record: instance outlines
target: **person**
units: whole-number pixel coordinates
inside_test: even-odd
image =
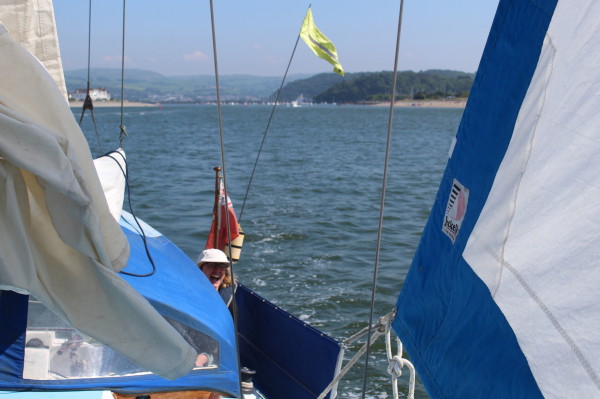
[[[216,249],[205,249],[198,255],[197,262],[198,266],[208,279],[213,286],[219,293],[231,312],[231,307],[233,299],[233,288],[234,284],[231,277],[230,266],[229,260],[223,251]]]
[[[218,249],[205,249],[199,254],[196,262],[198,266],[213,286],[219,293],[227,306],[232,313],[231,307],[233,300],[233,283],[230,270],[230,262],[224,252]],[[196,360],[196,365],[201,366],[210,361],[210,355],[206,353],[200,353]],[[220,399],[220,395],[216,393],[212,393],[209,399]]]

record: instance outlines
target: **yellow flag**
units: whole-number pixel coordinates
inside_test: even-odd
[[[338,60],[337,52],[332,42],[315,26],[312,15],[311,9],[309,8],[302,25],[300,36],[312,51],[319,57],[331,63],[334,67],[334,72],[344,76],[344,72],[342,67]]]

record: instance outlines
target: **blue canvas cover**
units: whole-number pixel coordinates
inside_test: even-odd
[[[304,399],[317,398],[333,379],[341,347],[338,342],[294,317],[242,285],[236,290],[236,301],[238,308],[238,321],[240,356],[242,365],[257,371],[254,380],[259,390],[269,398]]]
[[[131,258],[122,276],[186,337],[193,341],[195,336],[208,337],[218,344],[215,367],[196,369],[183,377],[170,381],[161,377],[134,369],[128,375],[77,378],[39,380],[23,378],[23,354],[25,346],[25,329],[27,322],[28,297],[8,291],[3,291],[0,296],[0,323],[3,327],[0,331],[0,390],[31,390],[35,391],[60,390],[110,390],[123,393],[135,393],[165,391],[192,390],[217,391],[230,396],[239,396],[238,370],[233,323],[230,313],[221,298],[192,260],[165,237],[140,220],[146,237],[145,241],[156,268],[154,273],[136,223],[129,214],[124,213],[121,224],[131,246]],[[115,367],[131,368],[136,366],[126,360],[117,358]],[[103,362],[116,357],[115,353],[104,352]],[[66,334],[67,330],[62,327],[51,333],[57,336]],[[48,349],[48,345],[40,342],[40,350]],[[152,274],[145,277],[137,277],[132,275]],[[63,357],[70,355],[65,348]],[[97,369],[106,368],[104,364]]]

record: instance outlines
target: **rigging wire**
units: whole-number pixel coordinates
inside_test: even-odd
[[[92,0],[89,0],[89,6],[88,29],[88,49],[87,72],[87,83],[86,96],[83,104],[82,111],[79,122],[80,127],[86,110],[89,109],[91,115],[100,153],[103,152],[101,143],[93,110],[93,103],[90,94],[90,81],[91,59],[91,41],[92,19]]]
[[[120,117],[121,115],[120,124],[119,148],[123,148],[125,136],[127,136],[126,129],[124,125],[124,85],[125,63],[125,42],[126,20],[126,0],[123,0],[123,10],[122,14],[123,18],[122,25],[122,43],[121,66],[121,90]]]
[[[247,187],[245,195],[241,207],[239,219],[237,220],[241,222],[245,204],[248,196],[249,192],[256,170],[261,153],[276,109],[286,78],[298,44],[300,37],[300,33],[297,38],[291,55],[279,88],[277,92],[276,96],[263,136],[257,155],[249,181]]]
[[[152,271],[144,274],[138,274],[127,272],[121,270],[120,273],[126,275],[134,277],[149,277],[155,274],[157,270],[156,264],[152,258],[145,233],[133,209],[131,198],[131,191],[129,183],[129,175],[127,159],[125,157],[120,151],[114,151],[105,155],[115,160],[125,176],[127,196],[128,203],[130,212],[139,230],[147,257],[152,267]],[[120,124],[119,147],[122,150],[124,146],[124,139],[127,135],[124,124],[124,81],[125,67],[124,63],[125,57],[126,18],[126,0],[123,0],[122,25],[122,52],[121,56],[122,60],[121,65],[121,95]],[[116,153],[122,157],[125,164],[125,169],[124,171],[120,164],[111,154]]]
[[[398,65],[399,51],[404,0],[400,0],[399,15],[395,55],[392,88],[392,94],[388,122],[388,128],[385,157],[383,178],[381,195],[378,231],[372,287],[368,335],[367,342],[371,341],[373,319],[379,262],[379,258],[381,247],[383,224],[383,220],[385,201],[385,197],[387,186],[388,166],[391,143],[393,114],[396,91],[396,85]],[[369,363],[370,347],[367,347],[363,380],[363,385],[361,399],[365,398],[368,376],[368,367]]]
[[[213,0],[210,0],[210,10],[213,48],[213,52],[215,75],[216,93],[217,101],[218,123],[220,142],[223,186],[225,191],[226,199],[228,192],[224,142],[224,137],[222,123],[222,116],[220,94],[220,89],[218,69],[218,63],[214,11]],[[238,330],[238,320],[235,283],[236,282],[233,264],[233,259],[231,245],[231,236],[229,214],[228,209],[225,213],[225,218],[227,229],[227,235],[229,250],[229,260],[233,289],[233,299],[232,301],[234,328],[237,333]],[[238,365],[238,369],[241,373],[241,365],[238,335],[236,332],[235,337],[235,342]],[[240,394],[243,393],[241,375],[239,377],[239,384]]]

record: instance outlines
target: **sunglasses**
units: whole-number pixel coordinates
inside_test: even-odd
[[[205,263],[201,266],[215,267],[229,268],[229,264],[220,263],[216,263],[209,262]]]

